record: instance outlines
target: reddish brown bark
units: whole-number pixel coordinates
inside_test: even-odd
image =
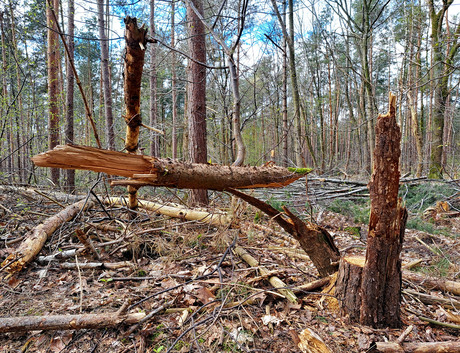
[[[189,41],[190,55],[195,61],[189,60],[188,73],[188,114],[189,142],[188,147],[189,151],[190,161],[194,163],[207,163],[206,121],[206,68],[197,62],[206,63],[206,57],[205,30],[204,25],[188,3],[187,4],[187,14],[189,34]],[[192,204],[208,204],[207,190],[192,190],[191,199]],[[201,0],[190,0],[201,15],[203,13],[203,5]]]
[[[47,49],[48,65],[48,79],[49,119],[49,148],[51,149],[59,144],[59,108],[58,103],[59,75],[59,62],[58,57],[59,45],[58,29],[51,8],[52,5],[54,12],[58,14],[59,0],[47,0],[47,16],[48,36],[48,45]],[[59,185],[59,179],[60,173],[59,169],[53,168],[51,170],[51,179],[55,185]]]
[[[228,189],[229,192],[263,211],[279,224],[282,228],[293,236],[300,244],[302,248],[308,255],[322,278],[334,273],[337,269],[337,262],[340,258],[340,254],[330,234],[323,228],[308,222],[304,222],[285,207],[283,208],[288,218],[268,204],[251,196],[233,189]]]
[[[142,121],[140,111],[140,100],[141,82],[144,63],[147,29],[143,27],[138,28],[137,23],[137,19],[127,16],[124,20],[126,28],[125,32],[126,50],[124,61],[124,75],[125,115],[124,117],[127,125],[125,147],[128,152],[136,152],[138,148],[139,130]]]
[[[369,223],[369,231],[365,265],[364,264],[361,292],[362,298],[360,313],[360,323],[375,327],[400,326],[401,269],[400,255],[404,234],[407,212],[398,197],[399,180],[400,176],[399,165],[401,132],[396,122],[396,97],[390,94],[390,106],[389,113],[379,116],[376,127],[376,143],[374,153],[374,170],[369,186],[371,202],[371,211]]]
[[[178,188],[201,189],[224,190],[230,188],[246,188],[283,187],[304,176],[312,170],[305,169],[294,171],[278,166],[246,167],[225,166],[194,163],[184,163],[171,160],[99,149],[92,147],[71,145],[57,146],[54,150],[42,153],[33,157],[32,160],[37,166],[67,169],[83,169],[131,178],[135,178],[133,185],[169,186]],[[125,185],[131,184],[128,180]]]

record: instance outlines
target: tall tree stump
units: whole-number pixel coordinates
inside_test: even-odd
[[[357,320],[359,312],[359,323],[375,327],[398,327],[400,323],[400,305],[402,276],[400,255],[407,216],[407,210],[401,205],[401,201],[398,197],[399,180],[400,176],[399,165],[401,132],[396,122],[396,97],[390,93],[390,103],[389,112],[384,115],[379,115],[376,127],[376,143],[374,153],[374,169],[369,186],[371,202],[371,208],[366,256],[362,272],[360,290],[357,289],[356,278],[358,269],[351,266],[349,261],[342,261],[340,277],[342,282],[337,292],[342,301],[342,307],[349,315],[351,319]]]

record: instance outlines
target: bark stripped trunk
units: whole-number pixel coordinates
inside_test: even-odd
[[[127,16],[124,20],[126,27],[125,33],[126,51],[124,61],[124,79],[125,121],[127,125],[126,132],[125,149],[130,153],[136,153],[138,149],[139,131],[142,121],[140,109],[140,100],[141,82],[145,55],[146,35],[147,31],[144,27],[138,28],[137,19]],[[128,186],[129,200],[129,208],[134,210],[137,206],[137,187],[130,185]]]
[[[58,95],[58,84],[59,80],[58,76],[59,72],[58,51],[58,30],[55,18],[52,13],[51,6],[52,6],[55,13],[58,13],[59,4],[59,0],[54,0],[52,4],[50,0],[47,3],[47,16],[48,36],[48,46],[47,50],[48,64],[48,84],[49,106],[49,148],[51,149],[55,147],[59,144],[59,118]],[[53,168],[51,171],[51,180],[55,185],[59,185],[59,179],[60,173],[59,169]]]
[[[45,167],[53,167],[65,169],[80,169],[106,173],[135,179],[122,182],[125,186],[129,184],[138,185],[166,186],[179,188],[224,190],[228,188],[245,188],[282,187],[287,185],[311,172],[311,169],[288,169],[277,166],[245,167],[225,166],[194,163],[183,163],[167,159],[163,159],[140,155],[136,155],[84,146],[68,145],[59,146],[53,150],[32,157],[32,161],[38,166]]]
[[[407,217],[407,210],[401,205],[401,201],[398,197],[399,180],[400,176],[399,165],[401,132],[396,122],[396,97],[390,93],[390,106],[388,114],[379,116],[376,127],[376,143],[374,153],[374,171],[369,186],[371,202],[371,209],[366,259],[363,272],[361,292],[362,300],[360,310],[360,323],[375,327],[400,326],[401,269],[401,263],[400,256]]]
[[[205,31],[204,24],[200,19],[199,15],[203,16],[203,4],[201,0],[191,0],[187,5],[187,16],[189,23],[189,39],[190,54],[196,61],[189,60],[188,75],[188,111],[189,143],[188,145],[190,160],[195,163],[207,163],[206,119],[206,68],[195,61],[206,64],[206,54]],[[208,195],[206,190],[192,190],[191,195],[191,203],[204,205],[208,204]],[[196,13],[192,7],[196,8]]]

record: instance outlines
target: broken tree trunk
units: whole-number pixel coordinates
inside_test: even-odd
[[[147,42],[146,34],[148,30],[143,26],[138,29],[137,19],[127,16],[124,21],[126,27],[125,32],[126,50],[124,60],[124,83],[125,121],[127,125],[126,132],[125,149],[130,153],[134,154],[138,151],[139,130],[142,123],[142,119],[140,109],[140,100],[141,82],[144,63],[145,51],[145,46]],[[127,188],[129,196],[129,209],[136,209],[138,204],[137,197],[137,193],[138,187],[128,184]]]
[[[229,188],[246,188],[283,187],[302,177],[306,176],[312,170],[305,168],[289,169],[277,166],[247,167],[224,166],[181,162],[170,160],[106,150],[91,147],[72,145],[64,145],[32,157],[32,161],[38,166],[45,167],[53,167],[67,169],[81,169],[121,176],[135,179],[112,182],[112,185],[135,185],[142,186],[147,185],[194,189],[200,189],[225,190]]]
[[[390,105],[389,112],[385,115],[379,115],[376,127],[376,143],[374,153],[374,170],[369,186],[371,201],[371,209],[366,256],[362,274],[361,283],[355,283],[359,278],[359,265],[345,259],[342,261],[338,277],[342,283],[338,287],[336,293],[345,304],[342,308],[349,313],[350,317],[356,320],[359,312],[359,323],[379,328],[384,327],[398,327],[400,323],[401,275],[401,264],[400,255],[404,234],[407,212],[398,197],[399,180],[400,174],[399,170],[400,142],[401,133],[396,121],[396,97],[390,93]]]
[[[325,277],[337,271],[338,262],[340,258],[340,254],[330,234],[323,228],[317,225],[310,223],[306,223],[296,216],[288,209],[283,206],[286,216],[266,203],[253,197],[234,189],[226,190],[264,212],[280,225],[286,231],[292,235],[297,240],[308,255],[319,273],[321,277]],[[288,219],[284,219],[287,215]]]
[[[374,169],[369,186],[371,202],[366,260],[364,265],[361,292],[362,298],[360,312],[360,320],[361,324],[377,327],[398,327],[400,323],[401,275],[401,263],[400,254],[402,247],[407,217],[407,210],[402,205],[398,195],[400,174],[399,167],[401,133],[396,121],[396,97],[390,93],[389,112],[385,115],[379,115],[375,130],[376,142],[374,153]]]
[[[7,318],[0,318],[0,333],[13,332],[21,332],[41,330],[64,330],[89,329],[113,327],[117,327],[121,325],[129,325],[137,323],[145,317],[146,313],[121,314],[117,311],[112,313],[89,314],[73,315],[61,315],[39,316],[26,316]]]
[[[84,207],[85,210],[94,206],[94,201],[84,199],[67,207],[55,215],[49,218],[39,225],[27,233],[26,237],[17,250],[6,258],[0,266],[5,267],[9,273],[15,273],[21,271],[23,267],[30,263],[41,250],[47,240],[54,232],[59,227],[76,216]]]

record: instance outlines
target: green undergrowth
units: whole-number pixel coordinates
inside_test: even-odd
[[[425,210],[430,207],[434,207],[438,201],[446,200],[451,196],[458,192],[453,186],[443,183],[424,183],[416,185],[401,185],[399,195],[403,202],[409,213],[409,217],[405,228],[418,230],[432,234],[440,234],[448,236],[452,236],[446,227],[437,227],[432,221],[423,219],[423,214]],[[368,224],[370,211],[370,203],[369,199],[347,200],[342,200],[336,199],[326,206],[328,210],[344,215],[352,219],[356,223]]]

